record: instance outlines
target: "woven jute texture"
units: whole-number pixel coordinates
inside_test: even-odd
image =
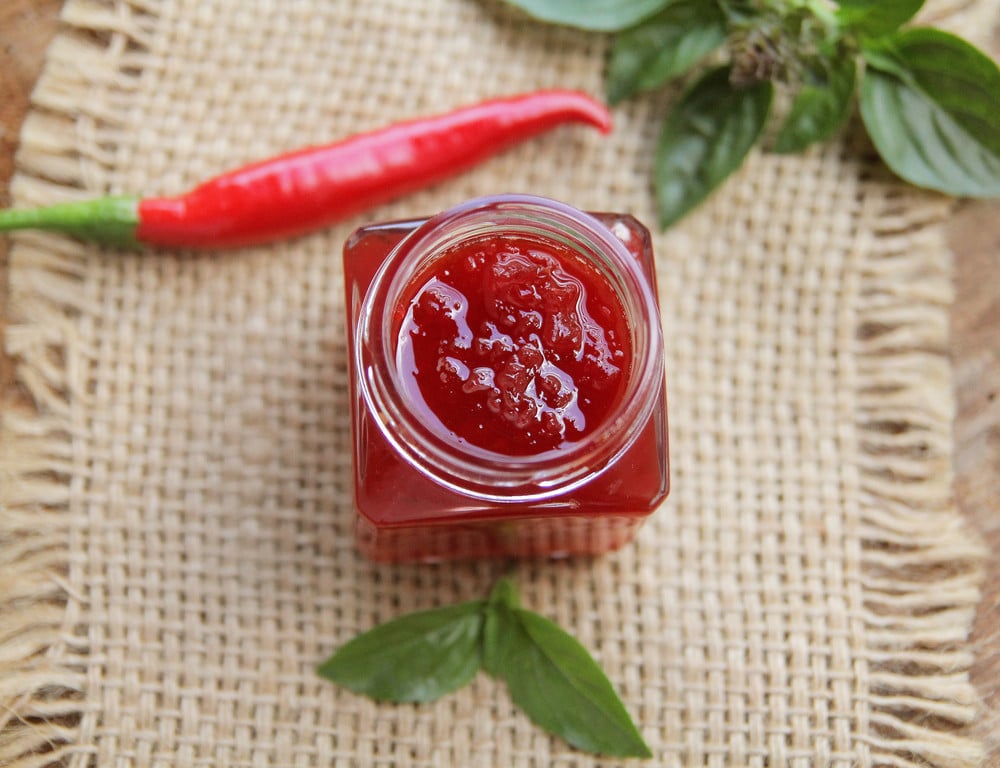
[[[317,679],[313,667],[356,633],[410,610],[483,596],[506,564],[490,562],[389,567],[369,564],[354,551],[341,246],[351,229],[367,221],[433,213],[475,195],[512,191],[546,194],[585,209],[625,211],[653,224],[651,169],[659,118],[677,94],[663,91],[618,108],[612,137],[568,127],[510,151],[473,172],[296,242],[226,253],[118,253],[36,233],[17,236],[10,263],[8,352],[18,360],[18,385],[33,407],[4,414],[0,568],[0,764],[25,768],[61,761],[72,766],[580,766],[613,764],[572,750],[533,726],[495,682],[482,674],[467,688],[427,706],[379,705]],[[521,563],[515,574],[526,604],[570,629],[599,658],[662,766],[972,766],[982,748],[965,730],[980,715],[968,678],[967,634],[977,595],[980,548],[964,531],[950,500],[950,374],[944,351],[950,286],[941,226],[947,201],[903,186],[882,170],[855,124],[843,138],[798,158],[758,154],[703,208],[655,241],[666,341],[674,491],[631,546],[599,559]],[[114,192],[178,193],[208,175],[286,150],[498,95],[554,85],[600,93],[609,38],[544,26],[493,0],[255,0],[70,0],[23,134],[13,195],[21,206]],[[997,2],[928,4],[934,19],[975,39],[996,18]]]

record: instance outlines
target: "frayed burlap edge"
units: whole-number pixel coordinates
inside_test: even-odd
[[[986,552],[983,542],[956,509],[952,467],[954,404],[952,374],[948,353],[948,311],[954,297],[945,222],[955,203],[899,184],[880,166],[868,183],[872,201],[861,229],[872,237],[862,264],[855,344],[857,369],[856,430],[860,460],[862,545],[860,550],[867,661],[868,722],[861,725],[872,765],[969,767],[981,765],[994,740],[983,743],[977,722],[998,718],[987,710],[968,678],[975,652],[968,641],[980,596]],[[943,0],[927,4],[917,22],[942,27],[988,49],[1000,12],[998,0]]]
[[[866,646],[861,655],[868,663],[862,679],[869,708],[859,738],[868,754],[867,765],[976,767],[983,758],[982,744],[968,729],[982,713],[968,674],[973,658],[967,641],[979,596],[984,550],[954,506],[951,467],[953,406],[950,363],[947,356],[948,310],[952,295],[943,220],[951,206],[946,202],[886,181],[872,181],[874,200],[861,230],[872,233],[862,265],[855,343],[858,389],[856,396],[856,439],[859,449],[862,593]]]
[[[966,643],[978,597],[983,551],[957,515],[951,492],[951,381],[947,353],[947,309],[951,294],[942,221],[949,204],[886,180],[868,180],[872,200],[863,229],[872,234],[862,261],[855,339],[857,378],[855,439],[859,446],[863,542],[855,554],[861,562],[866,647],[859,650],[858,762],[862,765],[976,766],[982,758],[982,744],[967,733],[981,709],[968,679],[972,651]],[[6,351],[16,362],[16,384],[34,405],[30,408],[5,407],[0,431],[0,613],[0,764],[21,768],[89,761],[94,745],[77,744],[78,726],[86,712],[86,631],[80,632],[76,612],[86,597],[71,594],[67,553],[74,440],[81,432],[70,403],[86,401],[74,321],[84,299],[80,288],[86,248],[61,238],[27,234],[16,236],[10,259],[18,283],[11,286]],[[113,147],[102,145],[102,138],[113,135],[124,106],[94,92],[127,97],[135,73],[128,56],[143,44],[146,26],[137,7],[117,2],[113,7],[71,0],[62,13],[67,27],[52,44],[22,135],[12,195],[17,205],[42,204],[107,192],[92,182],[94,168],[112,164]],[[1000,5],[986,1],[968,22],[967,33]],[[937,3],[937,24],[954,8],[968,11],[968,3]]]
[[[84,301],[82,287],[86,247],[63,238],[27,233],[12,237],[5,351],[15,362],[15,391],[6,393],[0,413],[0,622],[0,764],[17,768],[89,762],[92,746],[78,743],[79,725],[86,712],[86,631],[80,631],[78,611],[86,596],[72,594],[69,555],[74,440],[82,433],[71,404],[87,400],[80,364],[83,354],[73,325]],[[45,68],[32,96],[32,110],[24,124],[18,152],[18,171],[10,188],[15,205],[26,206],[60,202],[107,192],[92,181],[97,169],[111,164],[114,150],[104,142],[114,134],[135,74],[129,58],[142,45],[144,26],[138,8],[118,2],[113,7],[71,0],[62,11],[64,26],[47,51]]]

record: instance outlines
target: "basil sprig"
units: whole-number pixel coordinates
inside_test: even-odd
[[[468,683],[481,668],[495,678],[505,681],[515,704],[522,708],[533,722],[578,749],[599,754],[627,757],[649,757],[653,756],[603,671],[580,643],[550,620],[521,606],[515,584],[506,577],[498,580],[488,599],[409,614],[376,627],[352,639],[316,669],[319,675],[358,693],[383,701],[404,702],[430,702]]]
[[[765,136],[774,136],[772,150],[784,153],[801,152],[814,143],[827,140],[845,123],[857,95],[863,123],[881,157],[894,173],[911,184],[952,195],[975,197],[1000,197],[1000,69],[988,56],[954,35],[930,28],[905,29],[925,0],[658,0],[580,0],[507,0],[537,18],[584,29],[618,31],[607,66],[606,95],[612,104],[684,77],[690,83],[665,120],[656,154],[654,179],[661,225],[668,227],[698,205],[741,166],[750,149]],[[764,131],[772,88],[788,91],[791,107],[776,131]]]

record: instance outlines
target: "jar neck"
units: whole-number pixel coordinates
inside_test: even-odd
[[[395,247],[378,271],[361,306],[354,347],[359,393],[373,417],[375,425],[405,461],[434,482],[466,496],[500,502],[538,501],[558,496],[593,479],[629,449],[653,410],[663,379],[662,339],[656,297],[638,261],[609,230],[592,216],[555,201],[528,195],[501,195],[474,199],[424,222]],[[484,449],[460,439],[412,399],[413,387],[406,386],[396,362],[400,309],[413,292],[413,282],[450,248],[500,234],[557,243],[593,267],[615,292],[628,319],[632,357],[623,394],[599,427],[564,447],[530,455],[508,455]]]

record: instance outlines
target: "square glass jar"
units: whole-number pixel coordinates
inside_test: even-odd
[[[368,225],[355,232],[344,246],[346,305],[349,334],[350,387],[357,547],[373,560],[390,562],[492,557],[554,557],[608,552],[626,544],[669,492],[667,420],[662,341],[650,233],[630,215],[588,214],[552,200],[526,195],[502,195],[475,199],[432,218]],[[415,403],[397,352],[403,332],[399,321],[410,285],[443,253],[468,242],[514,236],[544,245],[551,241],[592,262],[620,299],[631,334],[632,353],[624,394],[611,405],[607,421],[580,441],[534,455],[509,456],[475,446],[445,429],[421,403]]]

